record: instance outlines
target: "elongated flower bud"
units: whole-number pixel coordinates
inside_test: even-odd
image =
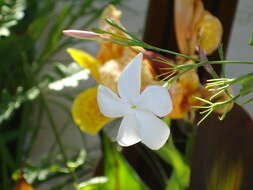
[[[65,35],[80,39],[95,40],[108,40],[105,36],[91,31],[74,30],[73,30],[64,30],[63,33]]]

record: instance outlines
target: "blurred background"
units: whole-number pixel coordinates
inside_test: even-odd
[[[73,99],[85,89],[93,86],[97,83],[87,73],[81,78],[73,80],[70,85],[62,79],[71,79],[72,76],[84,70],[74,62],[66,52],[66,48],[73,47],[85,50],[95,56],[99,45],[92,41],[74,39],[62,36],[62,29],[89,29],[97,26],[98,20],[104,8],[109,4],[113,4],[122,11],[122,24],[130,31],[142,39],[147,32],[148,16],[152,10],[151,1],[145,0],[106,0],[102,1],[94,0],[45,0],[41,1],[31,0],[0,0],[0,53],[1,58],[0,69],[0,189],[6,190],[13,189],[17,180],[23,171],[27,183],[32,183],[36,189],[74,189],[72,171],[75,171],[79,182],[85,182],[94,176],[102,176],[101,169],[101,160],[103,153],[100,141],[102,135],[88,135],[80,131],[73,121],[70,112]],[[235,8],[226,54],[226,60],[245,60],[252,61],[252,47],[247,46],[251,34],[253,20],[252,13],[253,3],[249,0],[242,0],[235,3]],[[225,69],[228,77],[235,77],[247,73],[251,66],[227,65]],[[161,163],[154,167],[157,171],[161,168],[171,170],[161,159],[151,155],[147,162]],[[161,185],[155,185],[150,189],[161,189],[169,176],[160,171],[165,180],[161,180]],[[253,107],[249,104],[245,108],[253,117]],[[157,20],[157,26],[161,20],[170,20],[170,17],[162,17]],[[113,133],[108,126],[104,129],[109,133]],[[234,88],[235,93],[239,92],[239,86]],[[146,184],[145,186],[131,189],[146,189]],[[72,166],[66,166],[66,158]],[[144,176],[144,180],[148,185],[148,178]],[[126,155],[133,155],[130,150]],[[143,154],[150,154],[145,150]],[[58,86],[52,85],[58,82]],[[119,123],[115,122],[116,128]],[[167,35],[163,33],[159,35]]]

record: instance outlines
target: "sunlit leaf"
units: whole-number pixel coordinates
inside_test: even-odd
[[[84,164],[86,157],[86,152],[85,150],[81,150],[78,156],[75,161],[69,161],[67,164],[68,167],[72,169],[76,169],[77,168],[83,164]]]
[[[56,159],[50,160],[50,163],[44,159],[41,162],[41,163],[34,166],[30,163],[26,163],[26,166],[22,168],[23,175],[26,180],[28,183],[32,183],[40,181],[45,181],[52,178],[52,176],[53,176],[57,174],[63,175],[64,174],[68,175],[70,173],[70,169],[72,171],[76,170],[84,165],[86,158],[86,151],[84,150],[80,150],[80,152],[73,158],[67,162],[67,167],[66,167],[62,157],[56,156]],[[12,179],[16,180],[20,175],[20,170],[16,170],[12,175]]]
[[[61,90],[65,87],[74,87],[78,86],[79,81],[82,80],[87,80],[89,77],[89,71],[85,69],[81,69],[79,65],[75,63],[71,63],[70,65],[66,66],[62,64],[58,63],[54,68],[55,74],[57,74],[61,79],[55,81],[49,84],[48,86],[50,90],[60,91]],[[55,77],[50,76],[53,78]]]
[[[64,78],[49,84],[49,86],[48,84],[49,89],[53,90],[58,91],[62,90],[64,87],[76,87],[78,86],[78,82],[81,80],[87,80],[88,78],[89,71],[88,70],[85,70],[81,71],[68,77]]]
[[[161,148],[161,149],[157,151],[158,155],[165,161],[172,166],[173,170],[173,172],[168,182],[166,189],[167,190],[177,190],[176,188],[180,188],[180,189],[188,187],[189,184],[190,172],[189,166],[187,165],[183,159],[183,157],[179,151],[178,151],[173,143],[172,138],[170,138],[166,145]]]
[[[5,120],[11,117],[12,113],[21,106],[21,104],[27,101],[33,100],[38,96],[40,92],[39,91],[36,87],[32,88],[25,92],[24,92],[22,87],[18,87],[17,91],[15,96],[10,95],[7,90],[3,90],[0,95],[0,123]]]
[[[105,175],[108,179],[108,181],[103,188],[103,190],[147,190],[149,189],[141,180],[138,176],[136,172],[130,166],[123,157],[117,150],[115,145],[111,143],[106,139],[104,141],[105,161]]]
[[[10,27],[15,26],[18,22],[20,20],[24,17],[24,13],[26,6],[26,0],[14,0],[10,1],[4,0],[0,5],[0,36],[9,36],[10,34]]]
[[[181,186],[179,181],[177,177],[175,172],[173,171],[170,178],[169,179],[168,183],[165,190],[181,190],[183,189],[182,186]]]
[[[103,186],[108,180],[106,177],[96,177],[92,178],[86,181],[79,184],[78,186],[80,189],[81,190],[97,190],[102,188]]]

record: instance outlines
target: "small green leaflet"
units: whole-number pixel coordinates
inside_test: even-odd
[[[248,43],[250,46],[253,46],[253,33],[252,31],[250,39]]]
[[[240,82],[242,86],[242,88],[240,90],[240,95],[243,96],[247,95],[248,94],[253,91],[253,73],[248,73],[250,74],[246,75],[248,77],[243,77],[242,81],[241,79]]]

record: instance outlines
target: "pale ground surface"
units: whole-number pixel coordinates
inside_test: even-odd
[[[252,0],[240,0],[238,10],[235,20],[228,51],[227,58],[233,60],[249,60],[253,61],[253,54],[252,56],[253,47],[249,47],[247,44],[251,30],[252,32],[253,14],[252,9],[253,5]],[[77,127],[70,123],[66,131],[62,134],[62,138],[67,147],[74,147],[78,150],[84,143],[89,156],[88,159],[92,164],[90,165],[95,165],[100,155],[99,146],[99,139],[95,136],[84,135],[85,137],[85,142],[83,142]],[[124,26],[126,26],[129,31],[139,34],[143,31],[145,23],[146,11],[148,3],[148,0],[130,0],[124,3],[126,5],[123,9],[123,13],[122,22]],[[48,152],[53,139],[52,132],[48,124],[47,120],[43,119],[43,126],[34,148],[32,160],[36,161],[40,160],[43,155]],[[234,77],[243,73],[252,72],[252,66],[228,65],[226,71],[229,77]],[[60,129],[63,124],[70,119],[65,116],[62,111],[52,106],[52,111],[53,111],[55,120]],[[95,82],[92,80],[81,82],[78,88],[70,88],[66,90],[72,94],[77,95],[83,90],[88,87],[94,86]],[[79,45],[77,46],[95,55],[98,47],[95,42],[83,45]],[[64,52],[58,56],[64,60],[72,61],[67,54]],[[253,106],[248,104],[247,109],[253,116]],[[238,88],[234,88],[235,92],[238,92]],[[44,190],[44,187],[40,188]]]
[[[253,31],[253,1],[251,0],[240,0],[238,5],[237,12],[234,22],[232,33],[230,37],[230,41],[228,50],[227,55],[227,59],[230,60],[242,60],[253,61],[253,47],[248,45],[248,41],[250,38],[250,36]],[[231,65],[227,65],[225,70],[229,78],[230,77],[237,77],[237,76],[251,72],[253,72],[253,66],[251,65],[238,65],[240,64],[235,65],[229,64]],[[245,107],[249,113],[253,116],[253,103],[245,106]],[[236,95],[239,91],[239,86],[236,86],[233,88]],[[253,95],[251,92],[251,96]]]

